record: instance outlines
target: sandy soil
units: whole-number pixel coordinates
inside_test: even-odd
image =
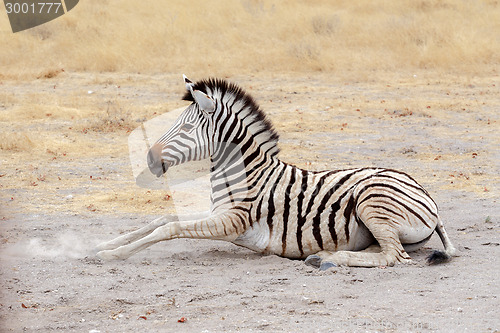
[[[251,77],[230,77],[253,94],[281,133],[282,159],[312,169],[375,165],[406,170],[430,191],[439,205],[447,229],[459,252],[449,264],[427,267],[424,257],[434,248],[442,248],[436,236],[423,249],[411,254],[416,264],[371,269],[338,267],[322,273],[297,261],[257,254],[231,244],[213,241],[179,240],[157,244],[125,261],[103,262],[95,257],[94,245],[138,228],[163,213],[172,213],[175,207],[194,207],[187,194],[142,189],[134,185],[126,138],[141,122],[183,105],[180,75],[98,74],[61,73],[50,79],[0,82],[1,159],[0,170],[0,263],[0,331],[5,332],[101,332],[156,331],[219,332],[223,331],[314,332],[500,332],[499,288],[500,158],[499,148],[500,77],[445,77],[421,72],[405,77],[379,77],[367,82],[351,82],[323,74],[304,76],[286,74]]]

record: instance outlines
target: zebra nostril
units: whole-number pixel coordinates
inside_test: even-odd
[[[151,150],[149,150],[147,156],[147,160],[148,166],[150,169],[154,167],[156,159],[155,158],[153,155],[153,151]]]
[[[168,166],[164,164],[160,154],[161,152],[161,147],[154,145],[148,152],[147,157],[147,161],[150,171],[158,177],[159,177],[164,173],[167,171]]]

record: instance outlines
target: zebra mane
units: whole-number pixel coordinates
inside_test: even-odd
[[[271,146],[268,152],[273,156],[279,153],[278,141],[279,137],[272,124],[253,98],[237,85],[222,79],[212,78],[198,81],[194,83],[193,90],[198,90],[208,95],[216,100],[218,104],[222,102],[226,105],[230,105],[232,112],[235,112],[238,117],[248,128],[249,132],[253,134],[258,142],[262,144],[269,143]],[[188,90],[183,97],[183,100],[194,102],[194,99]]]

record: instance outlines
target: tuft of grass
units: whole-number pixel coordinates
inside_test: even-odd
[[[23,151],[29,151],[34,147],[34,143],[26,133],[10,133],[4,132],[0,134],[0,150],[9,151],[16,151],[14,152]]]
[[[340,17],[335,14],[330,16],[326,16],[322,15],[314,16],[311,20],[312,27],[314,34],[321,35],[329,36],[333,34],[340,29],[341,22]]]
[[[48,79],[53,78],[64,72],[64,69],[49,69],[45,71],[38,76],[37,79],[44,78]]]
[[[108,100],[106,103],[106,109],[98,113],[96,117],[92,118],[87,125],[86,128],[93,131],[98,132],[130,131],[139,125],[133,120],[132,116],[131,111],[123,108],[119,102],[115,101]]]

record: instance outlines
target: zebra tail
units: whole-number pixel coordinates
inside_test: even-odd
[[[440,264],[448,261],[453,257],[445,251],[434,250],[427,258],[427,263],[430,265]]]
[[[448,261],[452,258],[456,251],[449,238],[444,228],[444,225],[440,219],[435,230],[439,236],[444,246],[444,251],[434,250],[427,258],[427,262],[429,265],[440,264]]]

